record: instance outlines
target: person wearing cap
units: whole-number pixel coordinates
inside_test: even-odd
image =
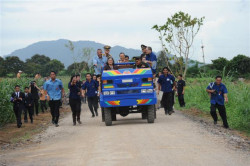
[[[133,67],[134,69],[141,68],[149,68],[150,66],[146,63],[142,62],[141,57],[133,57],[133,58],[135,61],[135,63]]]
[[[102,50],[101,49],[97,49],[97,56],[95,56],[93,60],[93,64],[95,72],[95,75],[101,75],[102,70],[107,62],[107,57],[102,54]]]
[[[21,78],[22,71],[20,69],[17,74],[17,78]]]
[[[142,51],[141,58],[145,58],[144,57],[146,58],[146,50],[147,46],[143,44],[142,43],[141,48]]]
[[[148,63],[151,67],[154,74],[156,73],[157,62],[157,58],[155,54],[152,52],[152,48],[148,46],[146,49],[146,63]]]
[[[104,52],[106,52],[102,55],[106,56],[107,59],[113,56],[110,54],[110,52],[111,46],[105,45],[104,48]]]

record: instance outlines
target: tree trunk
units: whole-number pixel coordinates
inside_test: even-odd
[[[185,58],[185,68],[183,76],[183,79],[185,79],[188,67],[188,58]]]

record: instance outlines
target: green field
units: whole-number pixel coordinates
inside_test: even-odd
[[[229,101],[226,105],[225,103],[227,113],[228,121],[231,128],[246,132],[249,136],[250,134],[250,104],[249,106],[250,100],[250,84],[248,83],[240,82],[242,81],[233,82],[229,79],[224,79],[223,82],[227,87],[228,91],[228,95]],[[207,92],[205,91],[209,83],[214,81],[214,79],[212,78],[195,78],[193,79],[188,79],[186,82],[187,86],[185,92],[185,97],[186,107],[185,109],[195,108],[202,111],[206,113],[210,113],[210,99]],[[178,105],[180,104],[176,104],[177,108],[180,109]]]
[[[24,89],[24,87],[29,86],[30,82],[34,80],[31,78],[23,78],[19,79],[13,78],[0,78],[0,99],[1,97],[0,104],[0,126],[2,126],[7,123],[16,121],[15,120],[15,118],[14,113],[12,108],[12,104],[10,101],[11,93],[15,91],[14,90],[15,85],[17,85],[21,86],[21,91],[25,90]],[[68,76],[59,76],[58,78],[62,80],[65,88],[66,94],[68,91],[67,85],[70,79],[70,77]],[[38,87],[43,85],[43,80],[37,80]]]

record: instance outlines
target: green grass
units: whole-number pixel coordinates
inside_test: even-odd
[[[229,103],[225,103],[227,113],[228,121],[229,124],[231,128],[246,132],[249,136],[250,132],[250,104],[249,106],[250,100],[250,84],[249,84],[242,82],[233,82],[229,79],[225,79],[224,78],[223,83],[227,86],[228,92]],[[205,91],[209,83],[214,81],[214,79],[212,78],[198,78],[194,79],[189,79],[185,82],[187,82],[187,86],[185,92],[185,97],[186,107],[185,109],[195,108],[207,113],[209,113],[210,109],[210,99],[207,92]]]
[[[16,121],[15,120],[15,116],[13,110],[13,105],[10,101],[11,94],[15,91],[14,90],[15,85],[19,85],[21,87],[21,91],[25,91],[24,90],[25,87],[30,85],[30,82],[34,80],[33,78],[28,78],[22,77],[21,79],[13,78],[0,78],[0,121],[0,126],[2,126],[7,123]],[[58,78],[62,80],[66,93],[68,92],[68,83],[70,79],[70,77],[68,76],[59,76]],[[42,80],[37,80],[37,83],[39,87],[43,85],[43,80],[41,79]]]

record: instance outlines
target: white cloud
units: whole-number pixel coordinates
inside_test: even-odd
[[[150,28],[155,24],[163,24],[169,16],[180,10],[189,13],[195,17],[206,17],[204,25],[201,30],[194,45],[194,50],[192,58],[201,60],[201,39],[205,46],[206,62],[221,56],[229,58],[229,59],[239,53],[250,55],[249,47],[250,43],[249,38],[250,34],[249,1],[189,1],[185,0],[179,1],[87,1],[74,0],[72,1],[60,0],[52,0],[40,1],[36,0],[10,1],[1,1],[1,11],[0,15],[1,27],[0,55],[8,54],[17,49],[25,47],[29,44],[42,40],[53,40],[63,38],[73,40],[92,40],[106,44],[115,45],[120,45],[131,48],[138,48],[143,43],[152,46],[154,50],[158,51],[162,48],[158,40],[158,33]]]

